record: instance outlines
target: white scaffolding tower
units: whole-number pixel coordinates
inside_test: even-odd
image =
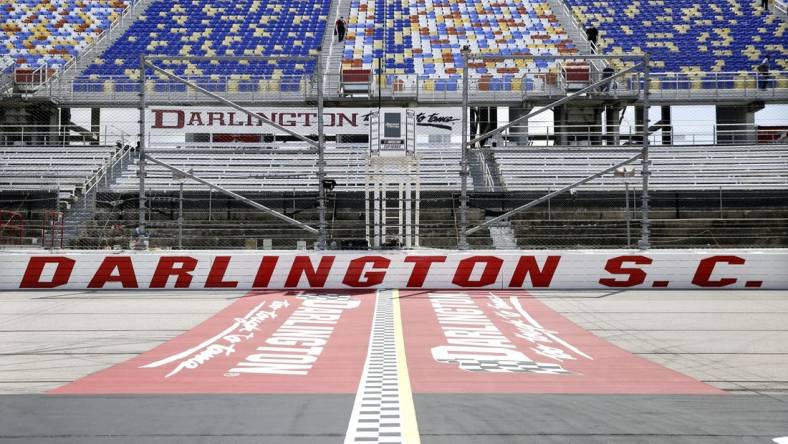
[[[405,137],[400,146],[390,147],[385,143],[381,143],[379,127],[380,123],[379,115],[375,112],[370,118],[370,153],[367,160],[365,191],[365,217],[366,237],[369,244],[376,248],[384,246],[411,248],[419,248],[420,177],[419,170],[419,158],[415,153],[415,120],[412,113],[409,109],[406,114]]]

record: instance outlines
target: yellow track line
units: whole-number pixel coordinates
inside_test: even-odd
[[[410,382],[406,357],[399,294],[399,290],[395,289],[391,291],[394,317],[395,341],[395,347],[397,359],[399,398],[400,420],[400,424],[402,432],[402,442],[409,444],[420,444],[420,438]]]

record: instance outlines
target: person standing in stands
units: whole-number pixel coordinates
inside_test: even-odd
[[[602,74],[602,80],[607,79],[611,77],[615,74],[615,70],[610,66],[608,65],[603,69]],[[601,86],[600,90],[603,92],[609,92],[611,89],[611,84],[615,81],[609,81]]]
[[[586,29],[587,38],[591,45],[592,51],[592,52],[596,52],[597,50],[597,42],[599,34],[598,30],[593,24],[590,28]]]
[[[344,17],[340,17],[336,22],[335,25],[335,29],[334,33],[338,38],[338,42],[342,42],[344,40],[346,32],[346,24],[344,20]]]
[[[761,0],[761,7],[764,9],[768,9],[768,0]]]
[[[756,68],[758,76],[758,88],[762,90],[767,89],[769,83],[770,75],[769,58],[767,55],[763,60]]]

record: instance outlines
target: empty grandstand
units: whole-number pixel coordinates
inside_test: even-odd
[[[0,11],[0,30],[4,37],[4,44],[0,46],[0,56],[7,56],[21,69],[33,69],[43,67],[53,70],[61,68],[76,57],[90,45],[119,18],[132,2],[123,0],[51,1],[24,0],[4,4]]]
[[[83,72],[78,80],[78,88],[104,90],[105,82],[115,79],[139,79],[139,54],[174,56],[270,56],[274,55],[307,56],[316,54],[325,30],[329,4],[328,0],[313,1],[169,2],[159,1],[153,2],[135,24]],[[301,77],[312,73],[316,67],[314,61],[236,60],[169,61],[165,59],[162,63],[177,74],[201,80],[205,87],[212,89],[250,92],[257,89],[260,78],[281,81],[281,89],[299,89]]]
[[[162,248],[332,248],[368,246],[379,248],[512,248],[665,246],[786,245],[788,173],[787,121],[779,113],[788,102],[784,17],[757,4],[728,0],[720,3],[551,0],[521,2],[510,0],[302,0],[184,1],[143,0],[103,2],[18,2],[0,8],[5,43],[0,48],[0,155],[0,206],[6,219],[0,238],[28,245],[97,248],[143,246]],[[703,130],[683,130],[671,113],[679,106],[706,106]],[[347,38],[339,42],[331,27],[340,16],[347,21]],[[596,50],[586,38],[585,28],[594,26],[601,32]]]
[[[666,1],[609,1],[567,0],[577,18],[584,26],[597,28],[600,32],[599,48],[601,52],[616,54],[650,52],[655,71],[683,73],[723,72],[734,73],[753,71],[765,57],[769,57],[777,70],[788,70],[788,49],[785,45],[785,33],[788,28],[784,19],[762,7],[761,2],[751,1],[728,0],[716,2],[703,2],[692,0]]]

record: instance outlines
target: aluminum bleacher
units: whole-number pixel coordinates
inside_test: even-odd
[[[190,146],[179,150],[153,148],[146,151],[152,157],[184,170],[192,170],[195,175],[236,192],[314,192],[317,186],[317,155],[294,152],[261,151],[246,153],[240,153],[232,147],[204,149],[197,146]],[[337,191],[362,191],[367,181],[366,173],[367,147],[329,147],[325,151],[326,167],[326,177],[337,180]],[[459,147],[449,149],[418,149],[421,187],[426,190],[445,190],[456,189],[459,185],[458,167],[460,159]],[[147,167],[146,187],[154,191],[176,191],[181,183],[165,168],[149,163]],[[138,189],[137,169],[136,165],[124,172],[112,189],[117,192],[130,192]],[[187,181],[183,184],[186,190],[207,191],[208,187],[192,181]],[[398,174],[392,169],[389,174]]]
[[[71,146],[67,147],[49,146],[2,146],[0,150],[0,191],[47,191],[58,192],[61,200],[83,193],[93,186],[120,152],[116,146]]]
[[[652,147],[650,154],[651,165],[650,169],[649,188],[656,191],[707,190],[788,190],[788,145],[774,146],[718,146]],[[603,149],[590,147],[572,148],[561,147],[549,148],[524,147],[518,150],[512,149],[493,151],[507,191],[553,191],[621,162],[638,153],[636,149],[607,147]],[[582,191],[617,191],[623,187],[622,178],[609,174],[577,188]],[[640,176],[628,179],[633,184],[640,182]],[[638,161],[632,164],[638,172],[640,167]]]

